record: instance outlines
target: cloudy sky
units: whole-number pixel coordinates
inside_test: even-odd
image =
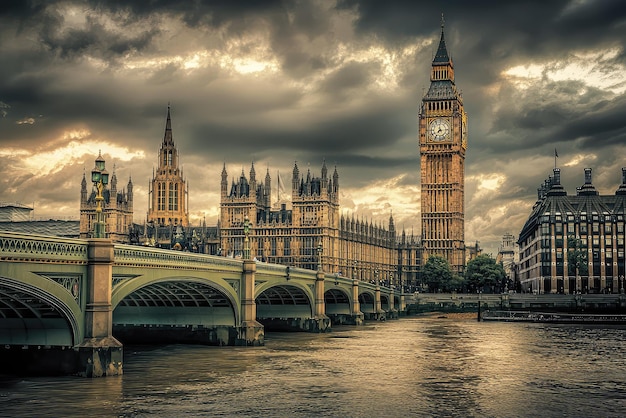
[[[145,220],[148,184],[163,136],[167,104],[171,103],[173,132],[190,190],[190,216],[193,223],[218,221],[220,171],[225,162],[230,178],[249,171],[251,161],[263,177],[268,167],[275,184],[278,171],[288,185],[294,162],[318,176],[322,162],[339,168],[342,212],[385,225],[392,211],[397,227],[420,234],[420,172],[417,127],[418,106],[428,85],[431,62],[439,40],[441,13],[445,14],[445,36],[469,119],[469,142],[466,163],[466,241],[475,242],[494,255],[504,232],[518,234],[536,199],[536,189],[554,168],[554,150],[558,149],[563,184],[572,195],[583,182],[583,168],[592,166],[595,186],[604,194],[613,194],[621,181],[621,167],[626,166],[626,12],[621,0],[517,1],[299,1],[225,0],[176,2],[164,1],[84,1],[4,0],[0,10],[0,201],[34,205],[36,218],[78,218],[80,183],[84,171],[90,172],[99,149],[123,185],[131,175],[135,188],[135,222]]]

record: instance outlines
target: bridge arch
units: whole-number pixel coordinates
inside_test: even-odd
[[[324,296],[326,315],[350,315],[354,314],[352,309],[353,305],[351,298],[351,294],[344,289],[338,286],[325,290]]]
[[[118,328],[121,324],[139,325],[198,326],[208,327],[223,326],[235,327],[241,322],[238,297],[234,288],[225,281],[184,275],[185,276],[148,277],[142,276],[126,280],[114,287],[112,294],[113,322]]]
[[[373,291],[366,290],[361,292],[360,291],[359,296],[358,295],[361,312],[365,314],[376,314],[376,308],[375,295]]]
[[[257,314],[257,320],[273,318],[312,318],[314,315],[314,296],[311,289],[308,286],[294,281],[275,284],[270,282],[261,284],[255,290],[255,298]]]
[[[390,310],[390,298],[394,296],[392,295],[386,294],[381,292],[380,298],[381,302],[381,309],[388,311]]]
[[[32,273],[28,283],[20,280],[0,276],[0,344],[7,345],[16,345],[73,347],[82,341],[83,331],[83,313],[75,297],[64,286],[45,278]]]

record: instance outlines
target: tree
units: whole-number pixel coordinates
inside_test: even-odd
[[[575,275],[577,284],[578,286],[580,276],[588,276],[588,257],[587,248],[580,239],[572,235],[569,235],[567,241],[567,251],[568,275]]]
[[[465,278],[468,285],[472,291],[477,291],[500,292],[504,290],[502,284],[506,279],[506,274],[502,265],[498,263],[489,254],[482,254],[468,262],[465,273]]]
[[[442,257],[434,255],[429,257],[422,270],[422,278],[432,292],[443,291],[452,291],[462,287],[462,279],[453,273],[448,260]]]
[[[567,241],[568,245],[567,262],[568,260],[568,273],[571,275],[580,275],[585,276],[588,274],[587,253],[587,247],[583,245],[581,240],[573,236],[569,236]]]

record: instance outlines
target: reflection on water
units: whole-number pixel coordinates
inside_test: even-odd
[[[562,416],[626,416],[624,347],[626,328],[561,325],[493,323],[479,323],[474,320],[419,317],[370,324],[363,327],[338,327],[328,334],[287,333],[267,334],[265,347],[210,347],[177,345],[147,348],[126,348],[124,376],[89,380],[71,377],[55,378],[6,378],[0,381],[0,416],[52,416],[243,416],[262,417],[327,416],[331,417],[434,416],[485,417]]]

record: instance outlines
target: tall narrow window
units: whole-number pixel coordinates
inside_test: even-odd
[[[168,210],[173,210],[173,190],[174,184],[170,183],[169,185],[168,192]]]
[[[163,183],[158,183],[158,205],[157,203],[158,210],[165,210],[165,197],[166,193],[165,188],[165,184]]]

